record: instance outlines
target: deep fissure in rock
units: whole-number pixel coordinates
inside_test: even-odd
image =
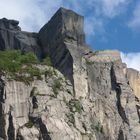
[[[51,136],[50,138],[49,133],[44,123],[43,124],[41,117],[40,119],[39,117],[38,122],[40,129],[43,140],[51,140]]]
[[[0,80],[0,102],[3,103],[5,102],[5,97],[3,96],[5,96],[4,92],[4,88],[5,84],[3,80],[1,78]]]
[[[140,106],[136,105],[137,112],[139,120],[139,124],[140,122]]]
[[[37,127],[39,127],[41,135],[40,136],[40,140],[42,138],[44,140],[52,140],[50,136],[49,137],[49,133],[47,129],[45,124],[43,123],[41,118],[39,117],[31,117],[30,115],[29,119],[32,123],[37,125]]]
[[[123,132],[120,128],[118,136],[118,140],[125,140],[124,137],[124,136]]]
[[[38,107],[38,102],[36,97],[34,96],[32,97],[32,101],[33,109],[39,108]]]
[[[23,136],[20,134],[19,129],[17,131],[16,140],[24,140]]]
[[[10,111],[9,114],[9,125],[7,134],[8,136],[8,140],[15,140],[15,129],[13,123],[13,117]]]
[[[1,78],[0,80],[0,137],[5,139],[6,137],[5,127],[6,121],[5,123],[5,118],[3,110],[4,96],[4,87],[5,85],[3,80]]]
[[[129,126],[129,121],[127,117],[126,116],[124,109],[121,104],[121,95],[122,91],[121,90],[120,83],[115,82],[118,81],[116,79],[115,70],[114,72],[114,67],[112,64],[111,69],[110,75],[111,77],[111,82],[112,90],[115,90],[116,91],[116,95],[117,101],[116,103],[119,115],[120,115],[124,122],[128,124]]]

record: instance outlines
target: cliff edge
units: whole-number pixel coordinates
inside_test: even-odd
[[[0,20],[0,49],[1,54],[7,50],[18,50],[24,58],[24,63],[27,54],[32,51],[38,58],[39,63],[31,63],[29,62],[24,64],[18,72],[18,70],[14,73],[7,71],[0,70],[0,139],[3,140],[140,140],[140,104],[138,72],[127,68],[122,62],[120,54],[117,50],[112,51],[108,50],[102,51],[92,51],[85,41],[85,34],[83,29],[84,21],[84,17],[70,10],[64,8],[60,8],[49,21],[40,29],[39,33],[31,33],[23,31],[21,29],[18,25],[19,21],[4,18]],[[51,65],[41,63],[42,60],[47,57],[51,61]],[[15,57],[11,57],[14,64],[20,60],[15,54]]]

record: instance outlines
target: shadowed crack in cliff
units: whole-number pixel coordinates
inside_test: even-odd
[[[6,96],[4,92],[4,88],[5,84],[3,80],[2,80],[0,76],[0,102],[3,103],[4,103],[4,101],[6,97],[4,96]]]
[[[140,106],[136,105],[137,112],[139,120],[139,124],[140,122]]]
[[[20,132],[19,133],[19,128],[17,131],[16,140],[24,140],[24,139]]]
[[[0,137],[5,139],[6,135],[5,128],[6,121],[5,123],[5,116],[3,111],[4,97],[4,88],[5,84],[3,80],[2,80],[0,76]]]
[[[122,91],[121,90],[120,83],[115,82],[117,81],[116,78],[114,67],[112,64],[110,73],[111,81],[112,90],[115,90],[116,91],[116,95],[117,101],[116,103],[118,111],[119,114],[125,123],[129,125],[129,121],[127,117],[126,116],[125,111],[121,104],[121,97]]]
[[[51,138],[48,133],[48,131],[44,123],[43,124],[41,117],[40,119],[39,117],[38,122],[40,129],[43,140],[51,140]]]
[[[125,140],[124,137],[124,135],[122,129],[120,129],[119,132],[118,136],[118,140]],[[126,140],[127,140],[127,139],[126,138]]]
[[[36,97],[34,95],[32,98],[33,109],[39,108],[38,107],[38,102]]]
[[[8,140],[15,140],[15,129],[13,123],[13,118],[11,114],[11,112],[10,110],[9,117],[9,125],[7,135],[8,133]]]
[[[34,124],[36,124],[34,125],[40,129],[40,139],[47,140],[52,140],[50,136],[49,137],[49,133],[46,127],[46,125],[45,125],[40,117],[31,117],[30,115],[29,120]]]

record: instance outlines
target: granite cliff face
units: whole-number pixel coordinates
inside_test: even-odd
[[[34,52],[40,60],[48,55],[51,59],[53,66],[35,65],[42,72],[41,79],[37,79],[34,76],[34,80],[28,83],[10,78],[9,74],[1,74],[0,79],[0,139],[3,140],[140,140],[140,113],[139,76],[138,72],[127,68],[122,62],[118,51],[92,51],[85,42],[85,35],[83,29],[84,18],[73,11],[62,8],[60,8],[47,24],[42,27],[39,33],[33,33],[23,32],[18,25],[18,21],[5,19],[0,19],[0,50],[13,49],[19,49],[23,54],[27,52]]]

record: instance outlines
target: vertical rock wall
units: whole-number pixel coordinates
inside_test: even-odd
[[[0,50],[11,49],[19,49],[24,53],[31,51],[35,52],[41,59],[47,56],[50,56],[54,67],[50,67],[38,65],[37,66],[41,71],[42,80],[38,80],[34,77],[32,82],[28,84],[23,81],[17,81],[13,79],[9,79],[9,74],[0,77],[0,139],[5,140],[85,140],[140,140],[140,100],[134,96],[139,97],[139,80],[137,80],[138,73],[132,72],[125,68],[122,62],[118,51],[91,51],[85,42],[85,35],[83,29],[84,18],[73,11],[62,8],[60,8],[47,24],[42,27],[39,33],[30,33],[21,31],[17,21],[14,20],[0,19]]]

